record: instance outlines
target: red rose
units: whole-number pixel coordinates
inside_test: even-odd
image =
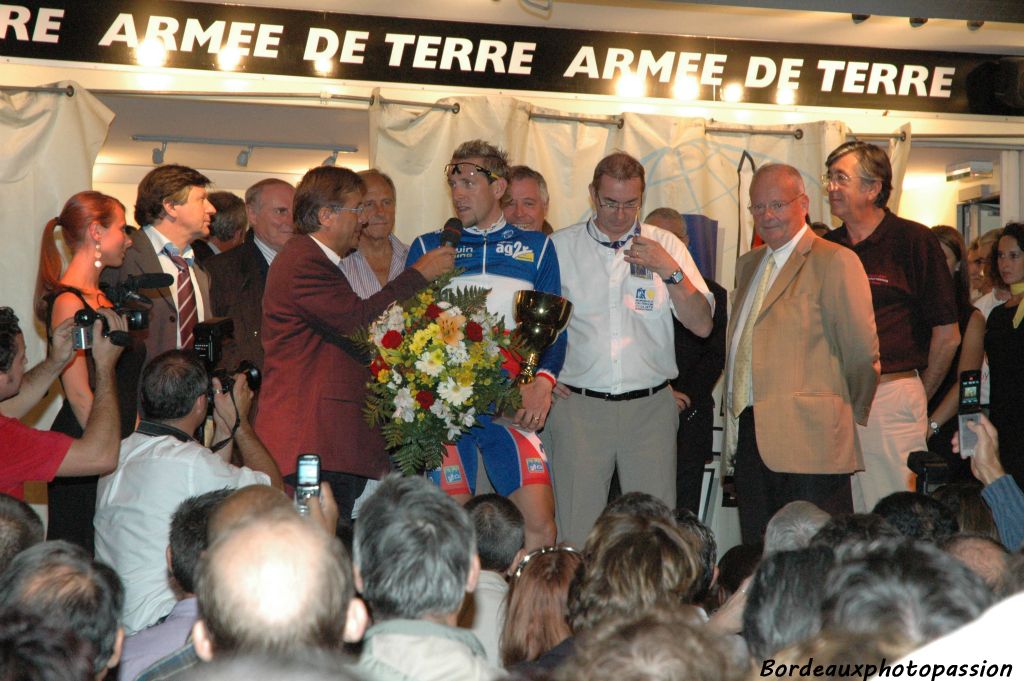
[[[402,336],[398,331],[392,330],[388,330],[381,339],[381,344],[384,348],[391,349],[398,348],[401,344],[402,340]]]
[[[424,410],[429,409],[435,401],[435,396],[430,392],[425,390],[421,390],[417,392],[415,399]]]
[[[370,366],[370,370],[373,375],[377,376],[381,370],[389,370],[389,366],[379,354],[372,362]]]
[[[480,324],[470,320],[466,325],[465,330],[465,334],[468,339],[474,342],[479,342],[483,340],[483,329]]]
[[[428,318],[433,319],[437,319],[441,315],[443,311],[438,305],[434,304],[430,304],[426,309],[425,313]]]

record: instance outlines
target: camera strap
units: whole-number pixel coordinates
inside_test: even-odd
[[[192,437],[179,429],[173,427],[160,422],[145,419],[141,419],[136,429],[136,432],[145,435],[155,437],[169,435],[182,442],[186,442],[195,441]]]

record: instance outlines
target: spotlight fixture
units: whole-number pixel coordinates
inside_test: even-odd
[[[851,14],[851,18],[854,24],[858,24],[862,23],[869,19],[872,16],[868,14]]]
[[[982,20],[967,20],[967,27],[969,31],[975,31],[981,28],[986,22]]]
[[[335,150],[327,157],[326,157],[321,165],[324,166],[335,166],[337,161],[339,150]]]
[[[922,26],[928,22],[928,18],[922,17],[910,17],[909,22],[910,26],[914,28],[918,28]]]
[[[250,157],[253,151],[253,146],[249,145],[244,149],[240,151],[236,158],[236,164],[240,167],[247,167]]]
[[[164,158],[168,143],[164,140],[159,148],[153,148],[152,153],[152,161],[154,165],[160,165],[164,163]]]

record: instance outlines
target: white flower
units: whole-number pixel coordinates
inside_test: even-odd
[[[400,418],[406,422],[412,422],[414,419],[414,408],[415,402],[410,390],[407,388],[402,388],[395,393],[394,402],[396,408],[392,418]]]
[[[441,397],[452,405],[460,406],[473,396],[473,390],[471,386],[462,386],[458,384],[452,379],[448,377],[439,387],[438,391]]]
[[[454,363],[459,364],[463,364],[469,360],[469,355],[464,341],[458,341],[460,342],[450,345],[446,345],[445,349],[449,359]]]
[[[456,426],[448,425],[446,435],[448,440],[455,440],[462,432],[461,428]]]
[[[425,351],[415,363],[416,369],[431,377],[437,377],[444,370],[444,365],[440,357],[433,351]]]
[[[451,411],[447,404],[442,400],[438,400],[433,403],[429,409],[430,412],[442,420],[447,424],[450,420],[451,416]]]
[[[464,427],[468,428],[474,426],[476,422],[475,408],[471,408],[461,416],[461,422]]]
[[[404,332],[404,326],[403,309],[398,303],[392,303],[370,326],[370,336],[372,340],[376,345],[380,346],[382,338],[388,331],[392,330],[400,332]]]
[[[391,381],[388,383],[394,387],[401,386],[403,382],[403,378],[400,372],[395,369],[392,369],[391,374]]]

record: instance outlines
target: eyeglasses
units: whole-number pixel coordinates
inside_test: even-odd
[[[526,554],[520,562],[513,574],[513,579],[518,579],[527,565],[532,559],[549,553],[562,552],[579,555],[582,555],[581,552],[570,546],[564,545],[558,546],[549,546],[536,549]]]
[[[630,212],[638,210],[640,206],[640,201],[636,200],[628,201],[623,203],[602,199],[598,196],[598,206],[610,212]]]
[[[854,178],[842,172],[829,173],[825,172],[820,178],[822,186],[826,189],[833,185],[845,188],[855,179],[859,179],[864,182],[872,182],[876,179],[862,176]]]
[[[759,216],[764,214],[770,210],[775,215],[784,208],[805,195],[802,193],[797,195],[788,201],[774,201],[764,204],[748,205],[748,209],[752,215]]]
[[[495,181],[499,176],[487,169],[479,165],[465,161],[463,162],[455,162],[447,164],[444,168],[444,173],[445,177],[450,177],[456,175],[467,177],[473,177],[478,173],[483,175],[487,179],[488,183]]]
[[[349,212],[353,213],[358,216],[362,214],[365,210],[365,206],[361,204],[355,208],[351,208],[336,204],[331,206],[331,209],[337,212]]]

